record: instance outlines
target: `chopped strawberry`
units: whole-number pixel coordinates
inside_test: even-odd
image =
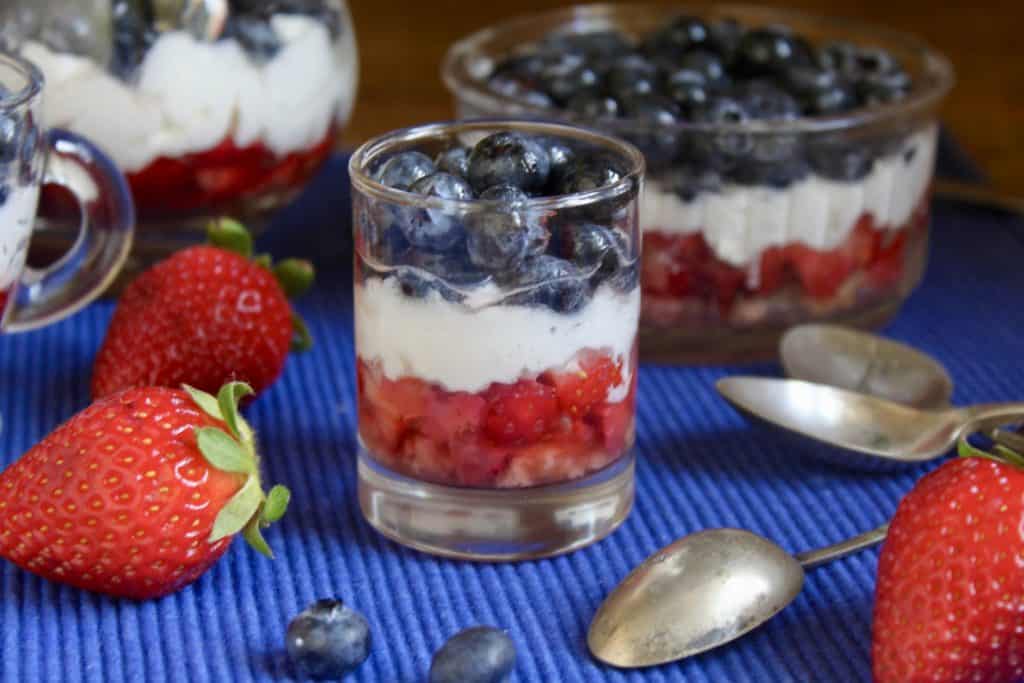
[[[553,388],[530,380],[522,380],[513,385],[495,384],[489,389],[487,401],[488,405],[484,423],[484,431],[495,442],[501,444],[526,444],[534,442],[541,438],[558,412],[558,401]]]
[[[801,244],[789,246],[787,250],[804,290],[810,297],[820,300],[833,297],[852,272],[853,264],[849,256],[840,250],[828,251],[818,251]]]
[[[579,369],[574,372],[546,373],[541,379],[554,387],[560,408],[571,417],[581,417],[589,413],[592,407],[605,401],[610,389],[622,383],[621,367],[608,356],[601,354],[588,354],[578,360]]]

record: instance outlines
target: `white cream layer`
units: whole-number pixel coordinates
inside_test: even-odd
[[[640,208],[640,223],[644,231],[683,234],[702,233],[710,248],[723,261],[738,266],[750,264],[768,247],[799,243],[821,250],[834,249],[846,239],[863,213],[870,213],[879,227],[895,230],[904,225],[920,202],[932,178],[935,160],[937,129],[933,124],[908,137],[900,152],[876,160],[870,173],[858,182],[838,182],[814,174],[784,189],[729,184],[717,192],[704,192],[688,203],[653,180],[646,182]],[[903,150],[916,149],[910,161],[905,159]]]
[[[18,280],[23,268],[36,212],[38,197],[38,188],[30,186],[22,187],[11,187],[5,202],[0,207],[0,291],[5,290]]]
[[[271,25],[283,47],[270,61],[261,64],[249,58],[236,40],[202,43],[183,31],[163,32],[141,62],[137,83],[129,84],[117,78],[88,58],[53,52],[39,42],[27,42],[23,54],[42,69],[48,85],[43,114],[47,125],[67,128],[84,135],[107,152],[124,171],[138,171],[160,156],[173,157],[209,150],[229,136],[240,147],[260,141],[278,156],[310,147],[324,138],[333,120],[346,121],[350,112],[356,83],[356,57],[350,29],[334,45],[325,26],[310,17],[280,14],[271,18]]]
[[[395,278],[371,278],[355,288],[355,335],[357,354],[363,361],[378,362],[387,378],[415,377],[453,391],[479,392],[494,382],[512,383],[522,378],[533,378],[545,371],[569,369],[574,357],[583,349],[603,350],[623,363],[625,383],[609,393],[609,400],[620,400],[627,392],[631,374],[630,359],[640,311],[640,287],[625,295],[603,284],[584,308],[574,314],[560,314],[544,307],[490,305],[475,310],[446,300],[435,291],[425,298],[413,298],[403,295]],[[489,284],[480,299],[493,297],[499,289]]]

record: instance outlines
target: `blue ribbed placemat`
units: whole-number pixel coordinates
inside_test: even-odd
[[[869,679],[870,622],[876,552],[864,552],[812,572],[802,595],[772,623],[731,646],[680,664],[624,674],[596,665],[587,655],[584,638],[589,619],[605,594],[648,553],[682,535],[705,527],[732,526],[752,529],[795,551],[834,542],[884,522],[921,470],[887,475],[856,474],[793,458],[790,444],[765,431],[753,431],[715,396],[712,385],[728,368],[643,367],[640,378],[637,505],[626,524],[608,540],[564,558],[513,565],[470,564],[439,560],[404,549],[378,536],[361,520],[355,497],[353,378],[350,289],[343,273],[349,263],[347,184],[341,159],[333,161],[299,204],[288,210],[266,242],[282,254],[303,254],[340,269],[299,305],[319,343],[311,354],[291,359],[283,379],[249,411],[260,434],[269,476],[290,486],[296,495],[290,514],[267,534],[279,557],[272,563],[238,545],[196,585],[159,602],[140,604],[114,601],[45,582],[6,564],[0,564],[0,679],[4,681],[209,681],[288,680],[292,673],[282,652],[284,627],[292,614],[317,597],[337,595],[355,604],[371,620],[375,642],[372,656],[352,680],[388,683],[423,682],[432,652],[454,631],[482,622],[508,628],[519,648],[516,682],[633,681],[857,681]],[[1021,398],[1024,375],[1019,338],[1024,274],[1024,227],[1003,216],[940,204],[936,215],[932,264],[925,282],[889,332],[934,354],[947,364],[957,382],[956,403]],[[44,332],[0,338],[0,411],[4,418],[0,464],[10,462],[61,421],[86,405],[91,361],[112,310],[105,301]]]

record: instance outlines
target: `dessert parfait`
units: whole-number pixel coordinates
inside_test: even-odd
[[[732,355],[773,347],[779,332],[790,324],[815,319],[835,319],[854,324],[876,325],[891,316],[921,277],[926,252],[928,201],[936,148],[935,108],[952,79],[946,62],[909,38],[868,27],[767,10],[722,7],[665,12],[647,5],[587,6],[528,18],[470,37],[452,48],[444,71],[456,96],[461,116],[508,113],[561,117],[591,124],[634,142],[647,156],[648,178],[639,214],[645,245],[642,263],[644,348],[688,357]]]
[[[420,482],[450,509],[460,510],[468,497],[495,491],[487,506],[519,517],[540,492],[559,509],[554,491],[568,486],[577,505],[587,503],[594,478],[604,482],[605,511],[581,511],[582,518],[600,517],[590,529],[558,539],[550,535],[568,522],[547,520],[547,533],[528,554],[550,554],[608,533],[627,512],[632,493],[631,449],[633,442],[637,370],[636,335],[640,304],[637,205],[643,159],[633,147],[592,133],[556,125],[491,122],[427,126],[403,131],[365,145],[351,160],[356,241],[355,316],[362,492],[381,489],[380,480],[416,487]],[[478,550],[453,551],[447,541],[422,541],[423,531],[383,529],[407,542],[451,554],[479,555]],[[487,537],[487,543],[509,543],[509,553],[522,555],[522,528],[509,538]],[[367,515],[378,528],[385,527],[378,499]]]
[[[293,196],[327,157],[351,110],[356,82],[357,57],[351,22],[343,0],[208,0],[204,2],[133,0],[103,0],[85,3],[14,2],[5,7],[3,38],[8,48],[17,48],[43,71],[49,88],[43,114],[48,124],[81,133],[105,150],[127,174],[142,228],[166,222],[179,227],[183,219],[228,211],[244,215],[276,207]]]

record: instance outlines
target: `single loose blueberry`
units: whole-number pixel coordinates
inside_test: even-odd
[[[502,131],[491,135],[478,142],[470,154],[468,179],[476,193],[481,193],[491,186],[504,184],[516,186],[530,194],[542,190],[548,179],[550,171],[550,160],[543,146],[530,136],[508,131]]]
[[[542,254],[526,260],[515,270],[511,283],[512,287],[525,290],[507,298],[508,303],[519,305],[540,305],[545,306],[559,313],[572,313],[581,309],[589,299],[589,287],[584,275],[577,266],[567,260],[546,254]]]
[[[402,230],[409,242],[416,247],[433,251],[444,251],[454,246],[463,237],[463,227],[459,216],[445,209],[425,208],[412,208],[406,212],[406,217],[401,223]],[[452,200],[473,200],[473,193],[467,182],[459,177],[448,173],[438,172],[421,178],[411,185],[409,191],[418,194]]]
[[[416,151],[408,151],[397,154],[386,161],[380,168],[376,179],[381,183],[390,187],[403,190],[408,190],[412,184],[418,180],[435,172],[435,167],[432,160],[423,153]]]
[[[369,655],[372,641],[369,625],[362,615],[348,607],[341,600],[319,600],[300,614],[288,625],[286,641],[288,655],[293,663],[305,676],[319,680],[338,679],[353,671],[363,663]]]
[[[511,639],[504,631],[491,627],[473,627],[460,632],[448,640],[440,650],[434,655],[429,672],[429,683],[505,683],[515,666],[516,654],[515,646]]]
[[[439,153],[434,161],[435,167],[440,171],[465,178],[468,174],[469,162],[468,162],[470,150],[468,148],[460,146],[453,146]]]

